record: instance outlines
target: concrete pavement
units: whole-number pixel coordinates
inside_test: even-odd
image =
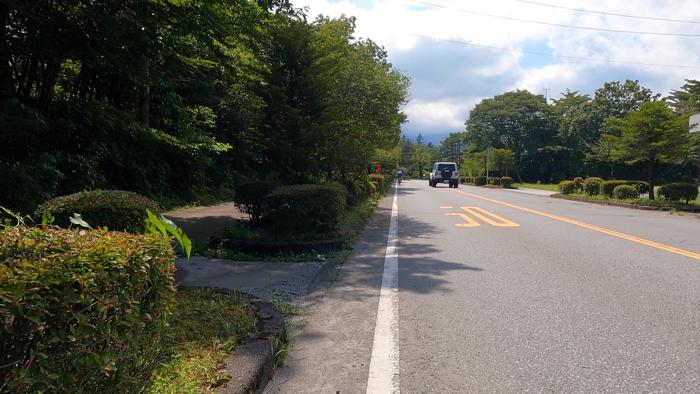
[[[594,205],[502,190],[461,186],[458,190],[445,187],[429,188],[427,182],[410,180],[398,187],[400,387],[403,392],[700,392],[700,222],[696,217]],[[346,273],[326,294],[319,294],[308,327],[292,351],[271,392],[365,392],[388,223],[387,201],[344,269]]]

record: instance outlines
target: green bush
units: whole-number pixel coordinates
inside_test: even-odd
[[[387,191],[388,187],[388,179],[384,176],[380,174],[370,174],[368,177],[371,182],[375,182],[378,184],[378,188],[379,192],[383,192]]]
[[[263,205],[262,207],[263,197],[271,192],[278,186],[277,182],[271,181],[252,181],[248,182],[242,182],[235,186],[234,201],[235,206],[242,212],[248,214],[252,220],[258,220],[261,216],[263,212]]]
[[[501,177],[499,181],[501,186],[504,188],[511,188],[513,183],[513,178],[511,177],[503,176],[505,177]]]
[[[602,193],[608,197],[612,197],[615,188],[620,185],[626,185],[633,186],[640,194],[649,192],[649,186],[647,182],[641,181],[619,180],[609,180],[603,182],[602,187]]]
[[[354,206],[363,201],[367,198],[370,193],[365,180],[359,179],[353,179],[347,178],[340,181],[344,188],[347,196],[346,204],[350,206]]]
[[[106,226],[109,230],[139,233],[145,230],[144,220],[147,209],[157,215],[160,211],[157,203],[136,193],[117,190],[81,192],[48,200],[37,208],[35,214],[39,220],[44,215],[49,215],[55,218],[55,224],[61,227],[67,227],[71,225],[69,218],[75,213],[80,214],[84,220],[94,228]]]
[[[368,181],[367,184],[367,189],[370,195],[372,195],[379,192],[379,184],[376,182]]]
[[[617,199],[635,199],[639,198],[640,194],[636,187],[631,185],[626,184],[622,184],[615,187],[613,191],[612,196]]]
[[[484,176],[478,176],[474,178],[474,184],[477,186],[482,186],[487,184],[487,178]]]
[[[649,192],[649,183],[644,181],[632,181],[631,180],[630,185],[636,186],[635,187],[640,194],[647,193]]]
[[[576,177],[573,179],[574,185],[575,183],[575,188],[577,192],[581,192],[583,191],[583,187],[584,179],[581,177]]]
[[[342,189],[333,185],[302,184],[298,185],[280,186],[263,198],[265,209],[263,214],[262,221],[270,230],[282,233],[321,233],[335,230],[346,207],[346,195]]]
[[[496,177],[489,177],[488,179],[488,183],[489,185],[498,186],[500,185],[500,178]]]
[[[618,186],[623,185],[629,185],[629,181],[623,180],[608,180],[603,182],[601,186],[601,193],[607,197],[612,197],[614,189]]]
[[[576,185],[575,181],[563,180],[558,185],[559,191],[563,194],[573,194],[576,190]]]
[[[661,186],[658,190],[658,194],[666,200],[671,201],[678,201],[685,200],[686,203],[696,199],[698,196],[698,186],[692,183],[679,182],[675,182],[677,183],[672,183]]]
[[[0,387],[9,392],[137,392],[158,362],[160,346],[171,311],[174,293],[174,253],[166,237],[115,232],[20,226],[0,230],[0,364]]]
[[[604,181],[600,178],[596,177],[589,177],[584,180],[583,185],[583,189],[586,194],[591,195],[599,195],[601,191],[601,186]]]

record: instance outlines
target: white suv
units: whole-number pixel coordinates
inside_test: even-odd
[[[459,176],[458,171],[457,164],[453,162],[435,162],[433,166],[429,179],[429,185],[432,187],[436,187],[438,183],[449,184],[450,187],[458,188],[459,182]]]

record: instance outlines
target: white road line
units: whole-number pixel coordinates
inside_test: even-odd
[[[398,236],[398,219],[397,186],[394,193],[390,223],[384,265],[374,336],[366,393],[375,394],[399,393],[399,314],[398,283],[398,252],[397,248]]]

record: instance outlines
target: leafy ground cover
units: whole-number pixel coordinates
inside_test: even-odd
[[[200,289],[178,288],[175,308],[171,325],[171,334],[166,341],[162,364],[157,368],[145,389],[146,393],[209,393],[230,380],[230,376],[221,372],[226,358],[255,328],[255,314],[239,294],[220,294],[208,289]]]

